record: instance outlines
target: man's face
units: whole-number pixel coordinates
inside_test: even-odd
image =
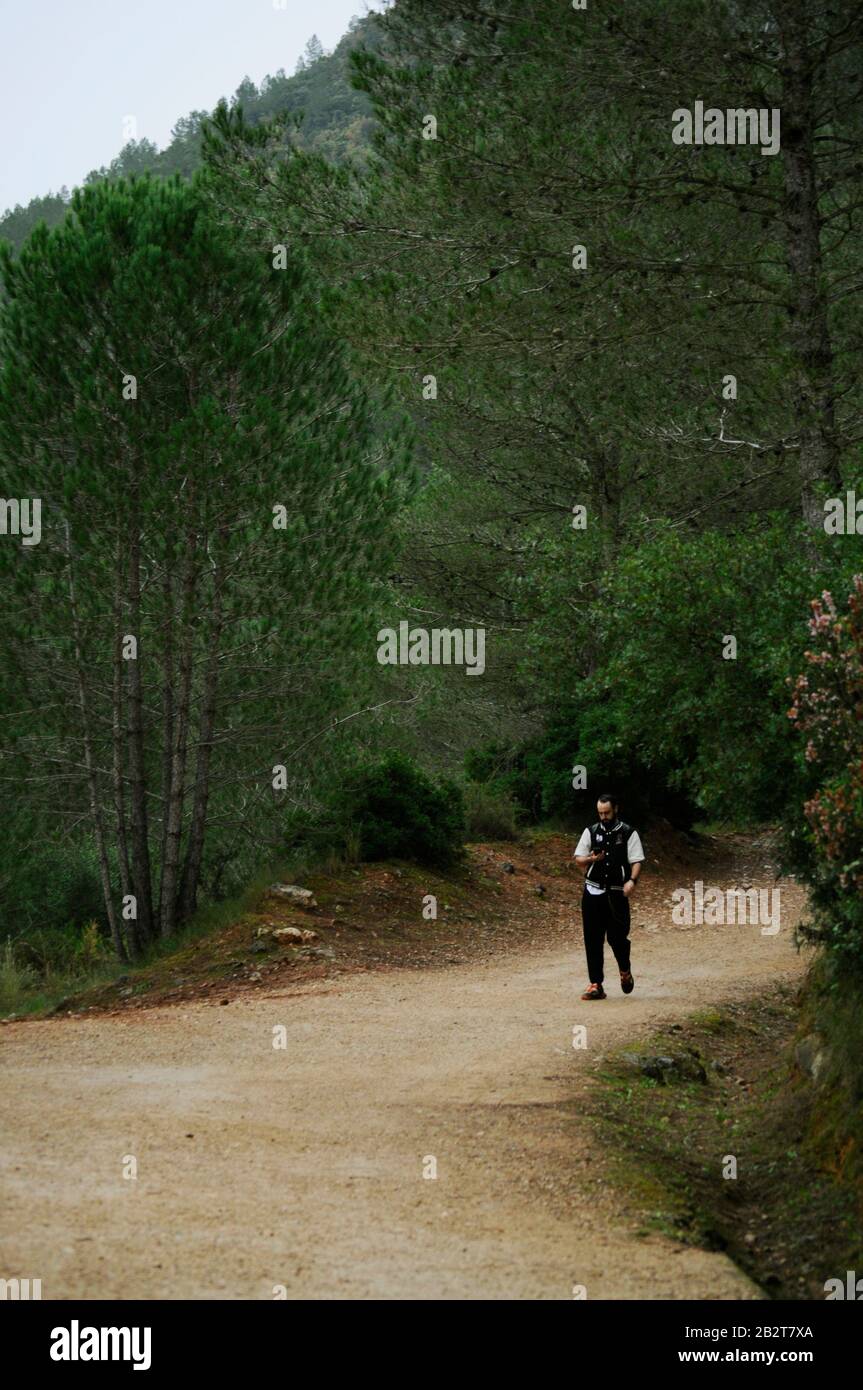
[[[616,809],[612,803],[600,801],[597,804],[597,809],[600,821],[610,824],[615,820],[616,814]]]

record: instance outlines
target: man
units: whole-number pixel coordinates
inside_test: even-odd
[[[606,936],[616,959],[623,993],[630,994],[635,986],[630,967],[630,898],[635,888],[645,856],[638,832],[619,818],[617,799],[609,793],[604,793],[597,801],[598,822],[584,831],[574,853],[577,864],[587,870],[581,906],[589,982],[581,1000],[601,1000],[607,997],[603,988],[604,968],[604,944]]]

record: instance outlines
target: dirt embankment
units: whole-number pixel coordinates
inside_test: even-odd
[[[133,969],[110,983],[67,998],[55,1009],[58,1014],[136,1009],[199,999],[228,999],[359,971],[404,968],[435,969],[558,944],[565,948],[579,939],[582,876],[572,858],[575,839],[543,832],[524,844],[471,845],[463,867],[445,874],[406,863],[347,867],[338,872],[309,874],[300,880],[313,894],[315,906],[309,910],[275,893],[265,892],[252,910],[242,913],[230,928],[202,936],[142,969]],[[699,878],[726,883],[731,872],[737,885],[772,881],[770,837],[701,837],[696,845],[663,822],[647,837],[648,861],[632,909],[633,931],[655,931],[670,911],[669,893]],[[423,905],[430,894],[435,899],[435,918],[428,917]]]

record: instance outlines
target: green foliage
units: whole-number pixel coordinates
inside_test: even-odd
[[[776,818],[790,792],[794,764],[792,744],[784,714],[784,681],[803,642],[802,613],[809,579],[800,567],[792,537],[802,538],[803,524],[777,518],[772,525],[752,524],[732,532],[709,529],[690,536],[671,526],[657,527],[622,548],[613,574],[607,581],[608,601],[600,606],[599,639],[608,657],[588,686],[608,707],[613,724],[625,731],[643,766],[666,771],[672,787],[688,795],[705,815],[718,816],[744,803],[751,820]],[[736,656],[726,642],[736,640]]]
[[[571,791],[573,755],[578,739],[573,725],[563,716],[555,727],[519,744],[509,744],[496,739],[467,752],[465,759],[465,774],[493,796],[509,798],[524,819],[536,823],[547,818],[569,820],[577,811],[579,801]]]
[[[77,933],[90,921],[105,922],[96,851],[92,841],[81,836],[59,840],[49,837],[49,832],[43,829],[36,838],[21,838],[12,824],[0,850],[0,913],[5,931],[17,938],[27,939],[38,931],[49,935],[70,928]]]
[[[58,225],[68,212],[70,196],[69,191],[65,188],[58,194],[50,194],[32,199],[26,206],[18,204],[0,217],[0,239],[6,240],[15,247],[20,247],[36,226],[42,223],[52,226]]]
[[[479,782],[468,782],[464,789],[464,800],[466,824],[466,839],[471,842],[487,840],[515,840],[519,839],[518,808],[510,795]]]
[[[522,818],[536,824],[549,819],[575,829],[596,820],[596,796],[610,790],[618,795],[622,813],[630,822],[643,825],[651,816],[663,816],[688,829],[696,815],[692,800],[672,786],[672,767],[640,761],[637,747],[626,739],[621,709],[614,700],[587,697],[577,706],[560,709],[539,734],[517,745],[494,741],[468,752],[465,759],[465,773],[496,795],[512,798]],[[573,787],[575,768],[586,768],[586,786]]]
[[[17,1010],[27,1001],[38,982],[37,972],[31,967],[20,963],[11,938],[7,938],[0,954],[0,1014],[4,1014]]]
[[[354,769],[347,774],[338,800],[338,817],[358,836],[363,861],[400,858],[436,867],[445,867],[458,860],[463,851],[466,828],[462,792],[456,784],[446,779],[434,780],[404,755],[392,754],[372,764]]]

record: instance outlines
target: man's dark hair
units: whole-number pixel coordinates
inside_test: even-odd
[[[598,802],[610,804],[613,808],[618,809],[619,805],[618,799],[613,793],[605,792],[597,797]]]

